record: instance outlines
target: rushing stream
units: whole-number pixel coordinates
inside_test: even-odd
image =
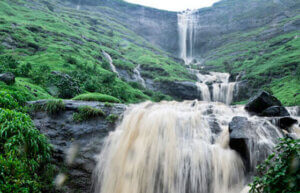
[[[229,133],[228,126],[233,117],[242,116],[248,119],[252,127],[247,129],[255,131],[247,133],[249,137],[247,144],[249,148],[250,163],[250,170],[253,171],[257,163],[265,159],[277,142],[278,138],[283,136],[281,131],[266,118],[248,115],[243,106],[228,106],[222,103],[199,101],[186,101],[184,102],[163,102],[157,103],[147,102],[131,106],[125,113],[122,121],[115,131],[110,133],[106,141],[101,154],[99,155],[95,178],[97,193],[197,193],[239,193],[244,189],[249,177],[245,175],[245,166],[240,156],[229,147]]]

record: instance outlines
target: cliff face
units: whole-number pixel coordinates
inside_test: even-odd
[[[203,56],[208,52],[225,44],[233,40],[226,38],[226,35],[237,32],[247,32],[253,29],[269,25],[270,29],[266,31],[257,38],[263,39],[268,39],[280,34],[299,29],[299,20],[277,28],[272,28],[282,22],[297,15],[300,5],[299,1],[295,0],[263,0],[259,1],[255,0],[223,0],[213,5],[212,7],[200,9],[194,12],[195,22],[193,32],[195,42],[193,42],[195,56]],[[98,5],[105,6],[118,11],[113,17],[118,20],[149,41],[159,46],[174,55],[178,55],[179,49],[179,37],[177,13],[155,9],[127,3],[122,1],[114,0],[113,1],[101,0]],[[97,8],[92,8],[88,5],[92,2],[86,1],[81,2],[83,9],[92,9],[97,12]]]

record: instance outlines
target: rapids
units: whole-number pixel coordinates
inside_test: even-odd
[[[266,118],[248,115],[243,106],[230,106],[217,102],[194,101],[174,102],[155,103],[147,102],[130,106],[124,114],[123,120],[115,130],[107,138],[101,153],[98,157],[98,162],[95,172],[95,193],[102,193],[225,193],[240,193],[244,188],[252,174],[256,165],[267,157],[277,142],[278,138],[283,136],[281,131]],[[232,150],[229,145],[229,122],[236,116],[246,117],[251,123],[253,132],[246,133],[250,136],[247,145],[250,150],[250,165],[252,173],[246,175],[245,168],[243,161],[236,151]]]

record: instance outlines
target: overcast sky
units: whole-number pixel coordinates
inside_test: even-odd
[[[161,9],[173,11],[182,11],[188,9],[194,9],[211,6],[214,3],[219,1],[221,0],[125,0],[125,1],[133,3],[139,4],[156,8]]]

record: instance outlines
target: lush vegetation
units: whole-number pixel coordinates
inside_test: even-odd
[[[77,96],[72,99],[76,100],[91,101],[109,102],[114,103],[120,103],[120,100],[116,98],[109,95],[102,94],[98,93],[85,93],[87,94],[82,94]]]
[[[79,122],[85,121],[94,118],[101,117],[105,116],[105,114],[101,109],[97,109],[89,106],[81,106],[78,108],[78,112],[74,113],[73,116],[73,120]]]
[[[115,12],[107,7],[99,7],[106,14],[101,14],[84,11],[78,11],[60,6],[58,13],[53,11],[57,6],[53,1],[32,1],[20,0],[16,1],[4,0],[0,2],[0,43],[0,72],[13,72],[17,77],[16,84],[12,86],[16,90],[26,90],[32,99],[51,98],[64,98],[69,99],[86,92],[92,92],[106,94],[116,98],[121,102],[132,103],[147,100],[154,100],[165,99],[166,97],[143,88],[135,86],[121,78],[111,71],[109,64],[101,51],[106,51],[112,58],[115,66],[120,70],[124,70],[130,77],[133,73],[133,69],[139,64],[143,70],[142,75],[157,81],[162,79],[179,80],[189,80],[193,78],[181,64],[175,62],[162,51],[156,48],[108,15]],[[27,7],[33,7],[33,12]],[[0,83],[0,89],[5,86]]]
[[[287,139],[281,139],[281,141],[276,147],[276,152],[270,155],[268,159],[262,164],[257,167],[258,177],[255,177],[253,182],[251,185],[250,193],[298,193],[300,190],[299,186],[300,180],[300,139],[295,140],[285,138]]]
[[[238,32],[224,35],[222,38],[231,40],[222,46],[207,53],[210,57],[204,64],[214,66],[219,71],[226,71],[234,75],[238,75],[241,71],[245,73],[243,79],[248,81],[251,87],[258,90],[262,88],[272,93],[286,105],[299,105],[300,103],[299,87],[300,83],[300,65],[299,61],[300,55],[300,46],[299,31],[284,33],[271,38],[260,39],[262,32],[267,31],[272,27],[272,23],[270,26],[266,26],[246,32]],[[299,20],[299,15],[280,22],[277,27],[281,27],[289,22]]]
[[[26,109],[21,106],[25,102],[26,98],[22,93],[5,90],[1,90],[0,93],[0,192],[14,192],[35,193],[49,191],[54,187],[52,187],[53,169],[50,163],[51,157],[51,147],[48,143],[46,137],[39,132],[34,126],[29,116],[25,113]]]

